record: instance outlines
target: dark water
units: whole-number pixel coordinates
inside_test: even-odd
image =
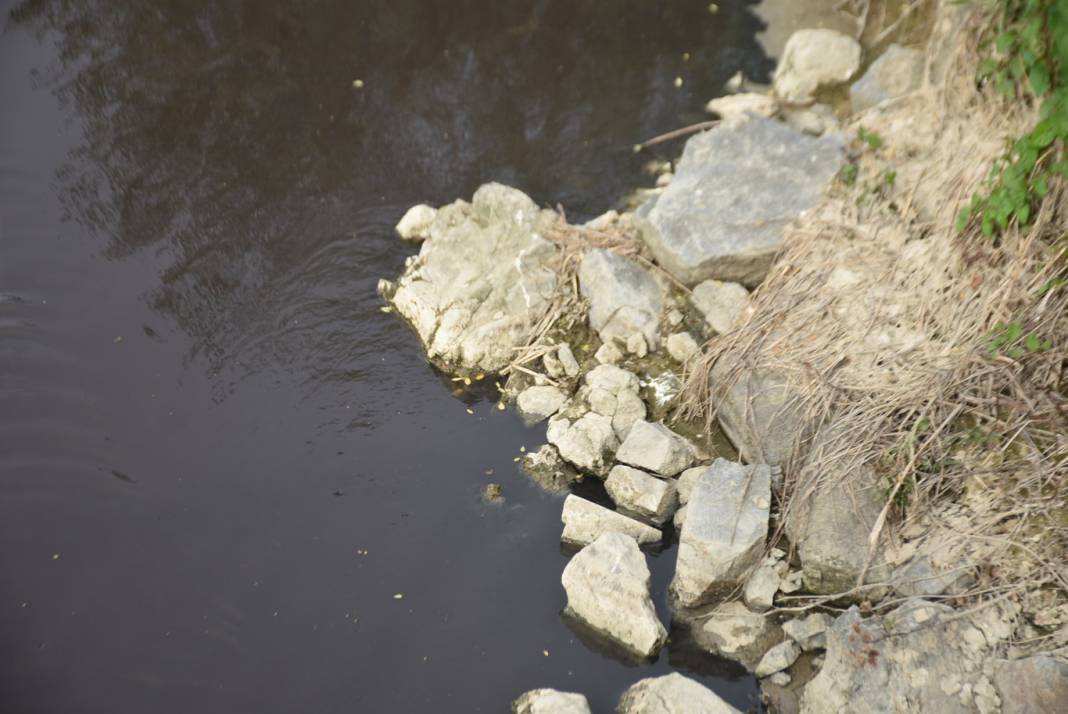
[[[391,236],[391,227],[409,204],[466,197],[485,180],[505,181],[580,218],[608,209],[627,189],[648,182],[630,148],[637,141],[701,118],[699,108],[738,68],[759,79],[769,67],[752,37],[760,26],[744,3],[725,3],[715,16],[706,2],[448,1],[167,2],[32,0],[2,7],[0,43],[0,712],[500,712],[524,689],[547,686],[584,691],[598,711],[609,711],[623,688],[639,678],[681,668],[741,707],[753,705],[754,682],[727,663],[691,658],[677,642],[651,664],[625,663],[579,636],[561,619],[560,500],[527,483],[512,458],[544,438],[495,405],[491,388],[459,394],[425,364],[413,335],[394,316],[380,313],[375,280],[397,275],[410,248]],[[673,547],[651,560],[660,607],[674,557]],[[503,484],[504,505],[486,505],[478,494],[490,480]]]

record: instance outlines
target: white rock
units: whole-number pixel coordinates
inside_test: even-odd
[[[678,498],[680,504],[684,505],[688,503],[693,487],[700,475],[709,469],[708,465],[703,465],[687,469],[680,474],[677,479]]]
[[[792,666],[800,655],[801,650],[795,642],[788,640],[777,645],[769,650],[760,661],[754,671],[757,677],[766,677]]]
[[[794,107],[783,111],[783,120],[789,125],[806,134],[817,136],[839,129],[839,123],[834,113],[833,108],[826,104],[819,103],[808,107]]]
[[[676,327],[682,323],[684,319],[683,313],[678,310],[673,308],[667,313],[667,321],[670,326]]]
[[[717,114],[725,123],[736,124],[757,117],[772,118],[778,113],[778,102],[774,96],[756,93],[740,93],[716,98],[707,103],[705,109],[708,113]]]
[[[713,653],[741,663],[751,669],[760,659],[767,650],[782,639],[782,631],[772,620],[762,615],[749,611],[741,602],[731,601],[717,606],[693,633],[698,643]]]
[[[770,469],[764,464],[746,466],[718,458],[708,471],[698,478],[687,505],[687,517],[680,535],[676,571],[671,587],[673,594],[682,607],[693,607],[706,603],[716,595],[736,587],[749,570],[760,561],[768,529],[770,494]]]
[[[891,44],[880,57],[873,62],[865,73],[850,89],[851,110],[858,113],[889,99],[901,96],[918,88],[922,84],[925,58],[922,51]]]
[[[644,335],[638,331],[629,336],[626,341],[627,351],[640,359],[644,357],[648,354],[648,344]]]
[[[681,363],[685,363],[698,352],[699,347],[695,339],[687,332],[673,333],[667,338],[666,343],[667,350],[670,356]]]
[[[563,343],[558,346],[557,352],[557,356],[567,376],[572,377],[577,377],[580,371],[580,366],[573,353],[570,347],[567,343]]]
[[[521,392],[517,399],[517,408],[520,415],[527,424],[533,424],[543,421],[557,412],[567,399],[566,395],[556,387],[548,386],[532,386]]]
[[[599,347],[595,353],[595,359],[601,364],[616,364],[624,358],[622,351],[617,347],[613,341],[607,341]]]
[[[529,691],[523,694],[512,703],[512,714],[591,714],[588,702],[583,694],[563,692],[547,688]]]
[[[650,272],[621,256],[604,249],[593,249],[583,257],[579,270],[579,284],[581,293],[590,303],[589,321],[592,328],[598,332],[604,342],[614,338],[626,340],[636,332],[642,333],[649,345],[654,348],[659,344],[658,323],[664,304],[664,292],[661,285]]]
[[[741,714],[741,712],[721,699],[718,695],[697,682],[678,673],[674,673],[660,677],[643,679],[626,690],[622,696],[617,708],[618,714]]]
[[[782,578],[780,582],[780,591],[786,594],[791,594],[800,590],[802,585],[803,577],[803,570],[796,570],[789,573]]]
[[[775,685],[782,687],[788,686],[792,680],[791,676],[789,674],[780,671],[770,676],[769,679]]]
[[[546,439],[557,448],[564,459],[581,469],[599,476],[606,476],[609,466],[609,460],[619,444],[610,417],[591,412],[584,415],[573,422],[562,416],[556,416],[550,419]]]
[[[861,47],[852,37],[836,31],[827,29],[803,29],[795,32],[787,42],[774,76],[774,89],[777,96],[787,103],[796,104],[806,104],[812,101],[817,90],[849,81],[860,67]]]
[[[704,315],[706,323],[718,334],[727,334],[749,305],[749,293],[741,284],[712,280],[706,280],[693,288],[691,300],[697,309]]]
[[[639,657],[654,656],[665,640],[668,633],[657,617],[649,591],[650,575],[644,556],[633,538],[616,532],[609,532],[602,535],[572,558],[564,570],[561,581],[567,594],[566,612]]]
[[[419,204],[408,209],[396,226],[395,230],[400,237],[405,240],[422,241],[429,237],[429,229],[437,215],[437,209],[424,204]]]
[[[783,629],[787,636],[797,643],[805,652],[826,648],[826,632],[833,622],[832,618],[824,613],[814,613],[805,618],[792,620],[783,624]]]
[[[586,500],[572,494],[565,499],[561,519],[564,525],[561,541],[567,544],[583,546],[588,545],[605,533],[614,532],[622,533],[634,539],[640,544],[648,544],[660,542],[663,534],[655,528]]]
[[[601,365],[588,372],[585,378],[586,387],[584,398],[594,412],[611,418],[613,428],[618,439],[625,439],[634,423],[646,417],[646,407],[639,395],[640,384],[637,376],[630,372],[612,365]]]
[[[662,424],[638,421],[633,424],[625,440],[616,453],[617,460],[626,464],[669,477],[677,474],[691,465],[695,459],[694,449],[691,443]]]
[[[674,483],[658,478],[638,469],[620,464],[613,467],[605,483],[606,490],[616,505],[625,510],[636,514],[658,525],[662,524],[671,518],[677,506],[676,488]]]
[[[747,606],[755,612],[764,612],[771,608],[774,602],[774,597],[779,588],[780,578],[776,567],[763,564],[752,573],[746,583],[743,593],[743,598]]]

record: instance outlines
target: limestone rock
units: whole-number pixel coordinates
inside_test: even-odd
[[[783,623],[782,627],[785,634],[798,644],[804,652],[826,648],[826,633],[833,621],[831,617],[824,613],[814,613],[806,617],[793,620]]]
[[[710,278],[753,286],[762,281],[782,244],[784,227],[802,212],[813,207],[843,163],[843,144],[838,138],[812,138],[771,119],[755,119],[738,126],[721,126],[689,138],[670,186],[639,209],[641,234],[662,267],[688,286]]]
[[[831,131],[839,130],[839,122],[832,107],[826,104],[818,103],[807,107],[791,107],[784,110],[782,118],[784,122],[801,132],[814,136],[820,136]]]
[[[753,668],[767,650],[782,640],[783,634],[778,625],[771,619],[747,609],[741,602],[731,601],[719,605],[708,614],[694,630],[694,637],[697,643],[711,652],[740,663],[749,668]]]
[[[603,364],[610,364],[614,365],[621,361],[624,357],[623,353],[613,341],[607,341],[599,347],[595,353],[595,358],[598,363]]]
[[[741,714],[741,712],[721,699],[718,695],[697,682],[678,673],[674,673],[660,677],[643,679],[633,685],[624,692],[616,710],[620,714]]]
[[[746,466],[718,458],[709,469],[697,479],[687,506],[687,516],[679,539],[678,556],[675,575],[671,585],[672,593],[682,607],[693,607],[706,603],[717,594],[736,587],[749,570],[760,561],[767,535],[770,506],[770,469],[764,464]]]
[[[677,483],[678,499],[680,504],[685,505],[689,500],[694,485],[700,476],[709,469],[709,466],[705,465],[687,469],[680,474],[677,479]]]
[[[566,343],[561,343],[557,349],[557,357],[562,366],[566,375],[573,378],[578,376],[580,370],[580,366],[570,346]]]
[[[575,555],[564,569],[562,583],[567,594],[566,613],[578,619],[639,657],[654,656],[667,637],[666,629],[658,619],[649,593],[650,575],[644,556],[633,538],[618,532],[610,532],[602,535]]]
[[[524,422],[530,425],[543,421],[557,412],[567,399],[566,395],[556,387],[548,386],[532,386],[521,392],[517,399],[517,409]]]
[[[395,230],[400,237],[405,240],[420,241],[429,237],[429,230],[437,215],[437,209],[424,204],[419,204],[408,209],[396,226]]]
[[[1000,696],[1003,714],[1033,714],[1049,712],[1068,712],[1068,665],[1051,657],[1039,655],[998,664],[994,676],[994,682]]]
[[[940,595],[949,590],[962,578],[962,574],[943,573],[937,572],[928,557],[920,555],[895,569],[891,579],[896,592],[907,597],[931,597]]]
[[[748,291],[739,283],[728,283],[715,280],[707,280],[700,283],[693,288],[691,299],[693,303],[703,315],[707,324],[718,334],[727,334],[734,324],[749,305],[750,301]]]
[[[656,348],[659,343],[658,326],[661,313],[664,307],[664,291],[657,279],[648,271],[620,255],[604,249],[593,249],[583,257],[579,270],[579,285],[581,293],[590,303],[589,319],[591,327],[598,332],[605,343],[616,337],[625,341],[637,332],[643,335],[649,346]]]
[[[863,619],[855,606],[835,620],[826,633],[827,649],[822,669],[806,686],[801,699],[801,714],[847,711],[857,714],[919,714],[923,712],[936,712],[940,714],[991,713],[998,711],[998,695],[992,683],[993,667],[989,659],[992,643],[969,619],[955,618],[951,607],[922,600],[911,600],[884,616]]]
[[[607,475],[610,459],[618,444],[611,417],[591,412],[580,417],[573,422],[567,418],[559,415],[550,419],[547,434],[547,441],[556,446],[562,457],[582,470],[601,476]]]
[[[766,677],[786,669],[794,664],[800,655],[800,647],[790,639],[769,649],[761,659],[754,671],[757,677]]]
[[[620,462],[668,477],[673,476],[692,465],[695,455],[693,446],[683,437],[661,424],[642,421],[636,421],[631,428],[626,439],[616,452],[616,457]]]
[[[675,527],[676,531],[681,531],[685,522],[687,506],[683,505],[676,510],[673,519],[673,523]]]
[[[764,612],[771,608],[774,603],[774,597],[779,588],[780,580],[778,569],[774,566],[762,563],[749,577],[743,591],[743,598],[747,606],[755,612]]]
[[[806,424],[803,405],[798,394],[782,376],[766,370],[746,370],[742,372],[721,395],[717,404],[717,415],[720,425],[745,462],[780,466],[787,463],[792,455],[797,441],[803,436]],[[729,357],[718,360],[712,371],[713,383],[725,384],[734,363]]]
[[[591,714],[588,702],[583,694],[563,692],[547,688],[529,691],[523,694],[512,703],[512,714]]]
[[[628,353],[632,354],[639,359],[644,358],[648,353],[648,343],[644,335],[640,332],[635,332],[628,337],[626,341],[626,345]]]
[[[640,384],[637,375],[612,365],[600,365],[586,374],[585,381],[586,388],[581,394],[594,412],[609,417],[617,438],[625,439],[634,423],[646,417],[646,407],[639,395]]]
[[[572,494],[564,500],[562,519],[564,526],[560,541],[570,545],[586,546],[605,533],[614,532],[621,533],[636,540],[638,544],[648,544],[660,542],[663,534],[655,528]]]
[[[713,99],[706,104],[705,110],[710,113],[718,115],[726,124],[738,124],[753,118],[770,118],[775,116],[778,111],[778,102],[774,96],[756,93],[738,93]]]
[[[687,332],[673,333],[667,338],[666,343],[667,351],[671,357],[681,363],[685,363],[698,353],[699,347],[694,337]]]
[[[419,256],[408,264],[391,298],[396,310],[413,325],[431,360],[445,367],[499,371],[513,359],[515,348],[526,344],[545,312],[556,289],[557,275],[550,264],[558,249],[539,234],[555,219],[550,211],[543,212],[522,192],[497,184],[486,184],[476,191],[471,204],[460,201],[440,209],[427,230],[432,239],[423,243]]]
[[[925,57],[922,51],[891,44],[880,57],[873,62],[865,73],[850,89],[850,97],[852,112],[859,113],[888,99],[900,96],[919,88],[923,79]]]
[[[787,42],[774,76],[774,93],[785,102],[793,104],[806,104],[812,102],[818,89],[830,87],[849,81],[860,67],[861,47],[852,37],[836,31],[827,29],[803,29],[795,32]]]
[[[625,510],[636,514],[658,525],[662,524],[671,518],[677,506],[676,486],[673,482],[663,480],[638,469],[619,464],[612,469],[605,483],[606,490],[616,505]]]
[[[532,480],[545,489],[553,492],[562,490],[575,480],[577,475],[574,469],[561,458],[557,449],[552,444],[544,444],[536,451],[525,453],[520,463],[522,469]]]

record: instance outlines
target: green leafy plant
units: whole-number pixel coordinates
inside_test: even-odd
[[[1003,354],[1014,360],[1019,360],[1027,354],[1042,352],[1048,349],[1052,346],[1051,342],[1032,332],[1025,333],[1022,325],[1018,322],[1003,323],[999,322],[995,326],[989,337],[989,350],[992,355]]]
[[[1068,140],[1068,88],[1065,83],[1068,72],[1068,4],[1063,0],[995,0],[995,36],[986,48],[989,54],[980,65],[978,78],[1007,98],[1026,99],[1032,97],[1041,102],[1038,120],[1032,130],[1016,140],[994,167],[983,192],[975,195],[959,215],[957,228],[962,231],[976,221],[984,235],[993,236],[1015,222],[1020,225],[1029,224],[1040,201],[1047,195],[1052,181],[1068,177],[1068,162],[1063,153]]]
[[[857,138],[862,142],[868,145],[873,150],[878,150],[885,144],[882,138],[877,132],[867,130],[863,127],[858,127],[857,134]]]

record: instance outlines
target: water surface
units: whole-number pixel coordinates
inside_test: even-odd
[[[543,442],[543,433],[496,409],[492,384],[464,391],[429,368],[407,326],[381,311],[375,281],[398,274],[413,248],[392,237],[392,227],[409,204],[449,202],[490,179],[510,183],[578,219],[610,208],[628,189],[650,181],[630,147],[638,141],[702,118],[698,108],[737,70],[765,79],[769,63],[753,39],[760,26],[747,4],[723,2],[714,16],[705,2],[470,1],[134,2],[79,0],[0,2],[0,611],[0,708],[5,712],[274,712],[309,711],[502,712],[517,693],[541,685],[583,691],[598,711],[609,711],[626,685],[679,668],[743,708],[754,704],[754,682],[729,663],[694,658],[675,642],[654,663],[627,663],[576,633],[561,618],[560,496],[542,493],[519,473],[513,457]],[[660,612],[675,550],[650,558]],[[479,494],[489,481],[503,484],[504,504],[486,504]]]

